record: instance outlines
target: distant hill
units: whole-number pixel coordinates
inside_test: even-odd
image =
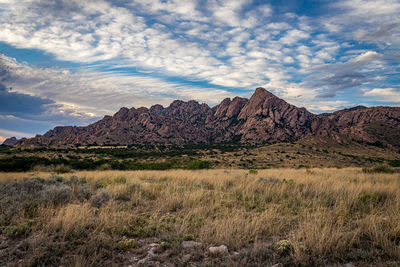
[[[97,122],[84,127],[70,126],[58,126],[44,134],[28,139],[19,141],[18,145],[31,146],[43,145],[50,146],[105,145],[118,144],[122,145],[137,144],[159,143],[163,144],[218,143],[258,144],[284,142],[291,142],[306,138],[321,136],[329,137],[339,143],[356,142],[395,148],[400,148],[400,107],[357,107],[338,111],[333,113],[317,115],[288,103],[262,88],[257,88],[250,99],[236,97],[232,99],[226,98],[218,105],[211,108],[206,104],[200,104],[193,100],[187,102],[176,100],[165,108],[160,105],[155,105],[150,108],[122,108],[112,116],[106,116]]]
[[[25,139],[26,141],[26,138],[18,139],[16,137],[13,137],[5,139],[3,143],[1,144],[8,146],[14,146],[15,144],[23,142]]]

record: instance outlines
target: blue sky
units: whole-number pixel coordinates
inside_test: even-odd
[[[121,107],[148,107],[157,103],[167,106],[175,99],[189,100],[193,99],[213,106],[227,97],[239,96],[250,97],[256,87],[261,86],[287,101],[316,113],[327,112],[357,105],[373,106],[377,105],[400,106],[400,0],[283,1],[229,0],[139,0],[135,1],[15,0],[0,0],[0,136],[30,136],[43,133],[57,125],[85,125],[115,112]]]

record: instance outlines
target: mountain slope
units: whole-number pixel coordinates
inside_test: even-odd
[[[43,135],[23,141],[22,145],[43,145],[66,146],[80,144],[84,145],[97,144],[101,145],[112,144],[139,144],[152,143],[175,144],[198,143],[231,143],[256,144],[282,142],[292,142],[306,137],[322,135],[332,137],[339,142],[347,142],[354,141],[387,146],[398,146],[398,138],[396,134],[400,129],[400,107],[378,107],[370,108],[360,107],[338,111],[331,114],[317,115],[309,112],[304,108],[299,108],[288,103],[262,88],[257,88],[255,92],[250,99],[236,97],[232,99],[226,98],[218,105],[212,108],[205,104],[200,104],[195,101],[186,102],[177,100],[165,108],[160,105],[155,105],[150,108],[122,108],[112,116],[106,116],[101,120],[85,127],[68,126],[64,127],[57,127]],[[384,136],[387,132],[391,132],[391,137]],[[384,131],[388,127],[393,131]]]

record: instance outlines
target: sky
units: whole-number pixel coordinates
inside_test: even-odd
[[[371,106],[400,106],[400,0],[342,0],[332,1],[292,0],[270,1],[248,0],[122,0],[118,1],[94,0],[0,0],[0,140],[4,137],[28,137],[43,133],[58,125],[86,125],[100,119],[105,115],[112,115],[122,107],[149,107],[155,104],[167,106],[174,100],[194,100],[214,106],[227,97],[241,96],[249,98],[257,87],[263,87],[286,101],[315,113],[329,112],[358,105]]]

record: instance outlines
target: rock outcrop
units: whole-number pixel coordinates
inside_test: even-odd
[[[17,139],[16,137],[9,137],[11,138],[7,138],[2,144],[8,146],[13,146],[22,142],[26,140],[26,138]]]
[[[339,142],[355,141],[388,146],[400,146],[400,139],[397,134],[400,130],[400,107],[375,107],[371,108],[359,107],[338,111],[334,113],[317,115],[288,103],[262,88],[257,88],[255,92],[250,99],[236,97],[232,99],[226,98],[218,105],[213,107],[193,101],[186,102],[178,100],[174,101],[166,108],[160,105],[155,105],[150,108],[122,108],[112,116],[106,116],[99,121],[85,127],[68,126],[55,128],[42,135],[23,141],[21,145],[38,145],[71,146],[79,144],[85,145],[96,144],[102,145],[113,144],[139,144],[158,143],[167,144],[210,143],[232,143],[255,144],[282,142],[292,142],[306,137],[319,135],[332,137]],[[393,136],[386,136],[388,132]]]

